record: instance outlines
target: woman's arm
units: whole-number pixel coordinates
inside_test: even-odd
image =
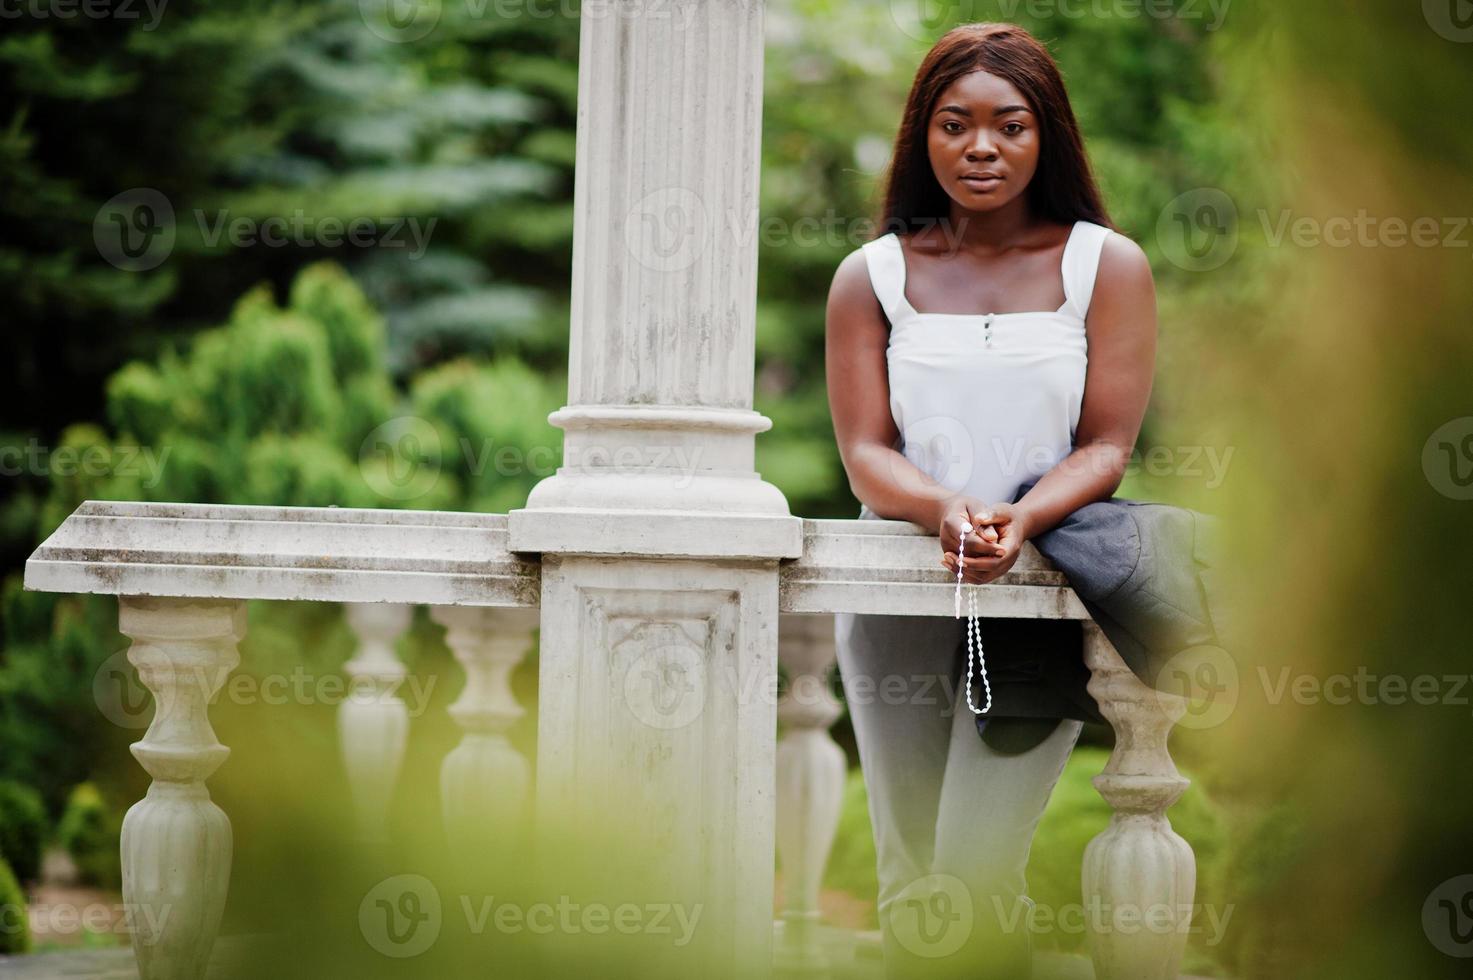
[[[937,534],[943,503],[956,495],[922,471],[895,448],[900,438],[891,413],[887,363],[888,325],[871,287],[864,252],[855,250],[837,268],[828,297],[826,315],[826,374],[828,397],[838,447],[852,493],[879,517],[912,522]]]
[[[1138,245],[1122,235],[1111,235],[1105,242],[1086,325],[1089,356],[1085,390],[1073,451],[1045,474],[1025,496],[1012,505],[998,501],[991,519],[983,522],[998,529],[1001,555],[974,558],[968,546],[965,581],[982,584],[997,579],[1012,567],[1024,541],[1053,528],[1081,506],[1110,497],[1121,483],[1143,420],[1153,382],[1157,326],[1155,291],[1148,261]],[[943,565],[955,570],[955,553],[943,557]]]
[[[1136,243],[1121,235],[1112,235],[1105,241],[1086,325],[1089,355],[1085,392],[1075,436],[1075,449],[1049,472],[1012,508],[1015,520],[1022,521],[1027,538],[1050,530],[1079,508],[1094,501],[1108,499],[1120,485],[1142,424],[1153,383],[1157,330],[1157,314],[1154,284],[1147,257]]]

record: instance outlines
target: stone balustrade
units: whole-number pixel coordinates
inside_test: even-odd
[[[230,824],[205,787],[229,754],[209,725],[207,702],[237,664],[247,599],[341,602],[360,647],[345,668],[356,693],[340,709],[344,759],[363,837],[383,837],[389,800],[410,729],[402,704],[382,693],[405,670],[392,651],[415,603],[427,605],[467,677],[463,694],[450,710],[465,736],[444,762],[440,781],[447,832],[458,847],[504,847],[531,811],[533,768],[502,735],[525,709],[511,696],[509,673],[533,648],[544,556],[510,551],[507,515],[462,513],[86,501],[27,560],[27,590],[117,595],[121,631],[132,639],[129,657],[157,701],[156,717],[133,751],[154,782],[125,818],[122,847],[125,902],[188,910],[162,918],[165,933],[138,945],[141,980],[202,977],[225,902],[232,848]],[[822,976],[830,968],[817,944],[818,890],[839,817],[845,762],[827,731],[841,714],[827,678],[834,661],[832,612],[953,615],[954,579],[938,564],[936,540],[912,525],[886,521],[803,520],[801,554],[778,567],[776,632],[789,683],[773,714],[741,716],[722,708],[714,685],[699,685],[695,712],[748,730],[726,734],[771,746],[776,782],[766,793],[787,885],[781,936],[773,958],[783,971]],[[1082,872],[1084,895],[1110,906],[1190,908],[1196,876],[1191,848],[1171,830],[1165,811],[1186,787],[1167,752],[1167,733],[1185,705],[1140,683],[1122,662],[1058,572],[1030,546],[1009,575],[977,591],[982,616],[1083,619],[1092,692],[1117,733],[1117,748],[1096,784],[1116,815],[1089,847]],[[1090,937],[1098,978],[1175,978],[1188,922],[1176,929],[1103,932]],[[611,730],[543,695],[538,726],[595,738]],[[664,670],[653,672],[654,699],[690,691],[690,675]],[[707,757],[700,747],[670,763],[674,782],[699,772]],[[732,915],[771,919],[770,892]],[[671,585],[661,602],[682,609],[681,586]],[[638,650],[688,650],[658,638]],[[772,867],[770,853],[734,857]],[[543,671],[569,659],[549,656],[544,638]],[[719,780],[734,784],[753,773],[728,772]],[[697,607],[702,591],[685,589]]]

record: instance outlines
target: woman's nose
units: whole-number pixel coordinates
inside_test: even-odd
[[[994,159],[997,155],[995,147],[989,137],[981,136],[968,148],[967,154],[969,159],[978,160]]]

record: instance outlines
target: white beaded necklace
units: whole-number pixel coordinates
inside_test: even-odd
[[[984,652],[982,647],[980,626],[976,611],[976,588],[967,591],[968,602],[967,645],[968,651],[966,685],[966,698],[968,706],[974,714],[983,714],[991,709],[992,697],[986,669]],[[965,537],[975,530],[969,523],[963,523],[959,545],[954,617],[960,618],[964,567]],[[986,702],[983,708],[977,709],[972,698],[972,667],[974,652],[974,632],[975,636],[975,651],[985,691]]]

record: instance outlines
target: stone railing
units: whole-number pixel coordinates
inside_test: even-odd
[[[237,664],[247,599],[342,602],[359,647],[345,668],[355,691],[340,710],[343,753],[362,837],[380,839],[410,727],[404,705],[385,693],[405,670],[392,651],[415,603],[429,606],[467,680],[450,712],[465,735],[442,763],[441,788],[447,835],[468,847],[507,846],[531,814],[533,768],[501,734],[524,710],[512,697],[508,675],[531,649],[538,618],[543,555],[510,551],[507,514],[166,504],[86,501],[32,554],[25,571],[27,590],[118,595],[120,628],[132,641],[128,656],[155,697],[156,716],[132,752],[154,780],[145,798],[129,811],[122,830],[124,901],[135,907],[170,906],[175,914],[134,916],[139,923],[163,922],[160,933],[134,941],[142,980],[203,977],[225,902],[232,851],[230,821],[211,801],[205,784],[228,755],[210,726],[207,703]],[[789,674],[788,690],[775,708],[784,733],[776,745],[776,840],[787,886],[775,961],[785,970],[822,975],[828,967],[817,939],[819,887],[838,821],[846,761],[827,731],[842,713],[827,676],[834,663],[833,612],[951,616],[955,582],[938,563],[936,541],[918,528],[897,521],[802,521],[802,556],[779,565],[778,611],[779,655]],[[1186,704],[1145,687],[1130,673],[1064,580],[1030,545],[1008,576],[978,590],[978,612],[985,616],[1084,620],[1090,689],[1117,733],[1116,749],[1095,784],[1115,812],[1110,824],[1088,847],[1082,874],[1084,898],[1111,907],[1190,909],[1196,875],[1191,847],[1172,831],[1165,812],[1186,787],[1167,753],[1167,733]],[[1096,975],[1104,979],[1176,977],[1189,923],[1182,919],[1169,928],[1091,933]],[[544,697],[539,723],[565,729],[574,724]],[[742,909],[742,916],[767,915],[766,909]]]

